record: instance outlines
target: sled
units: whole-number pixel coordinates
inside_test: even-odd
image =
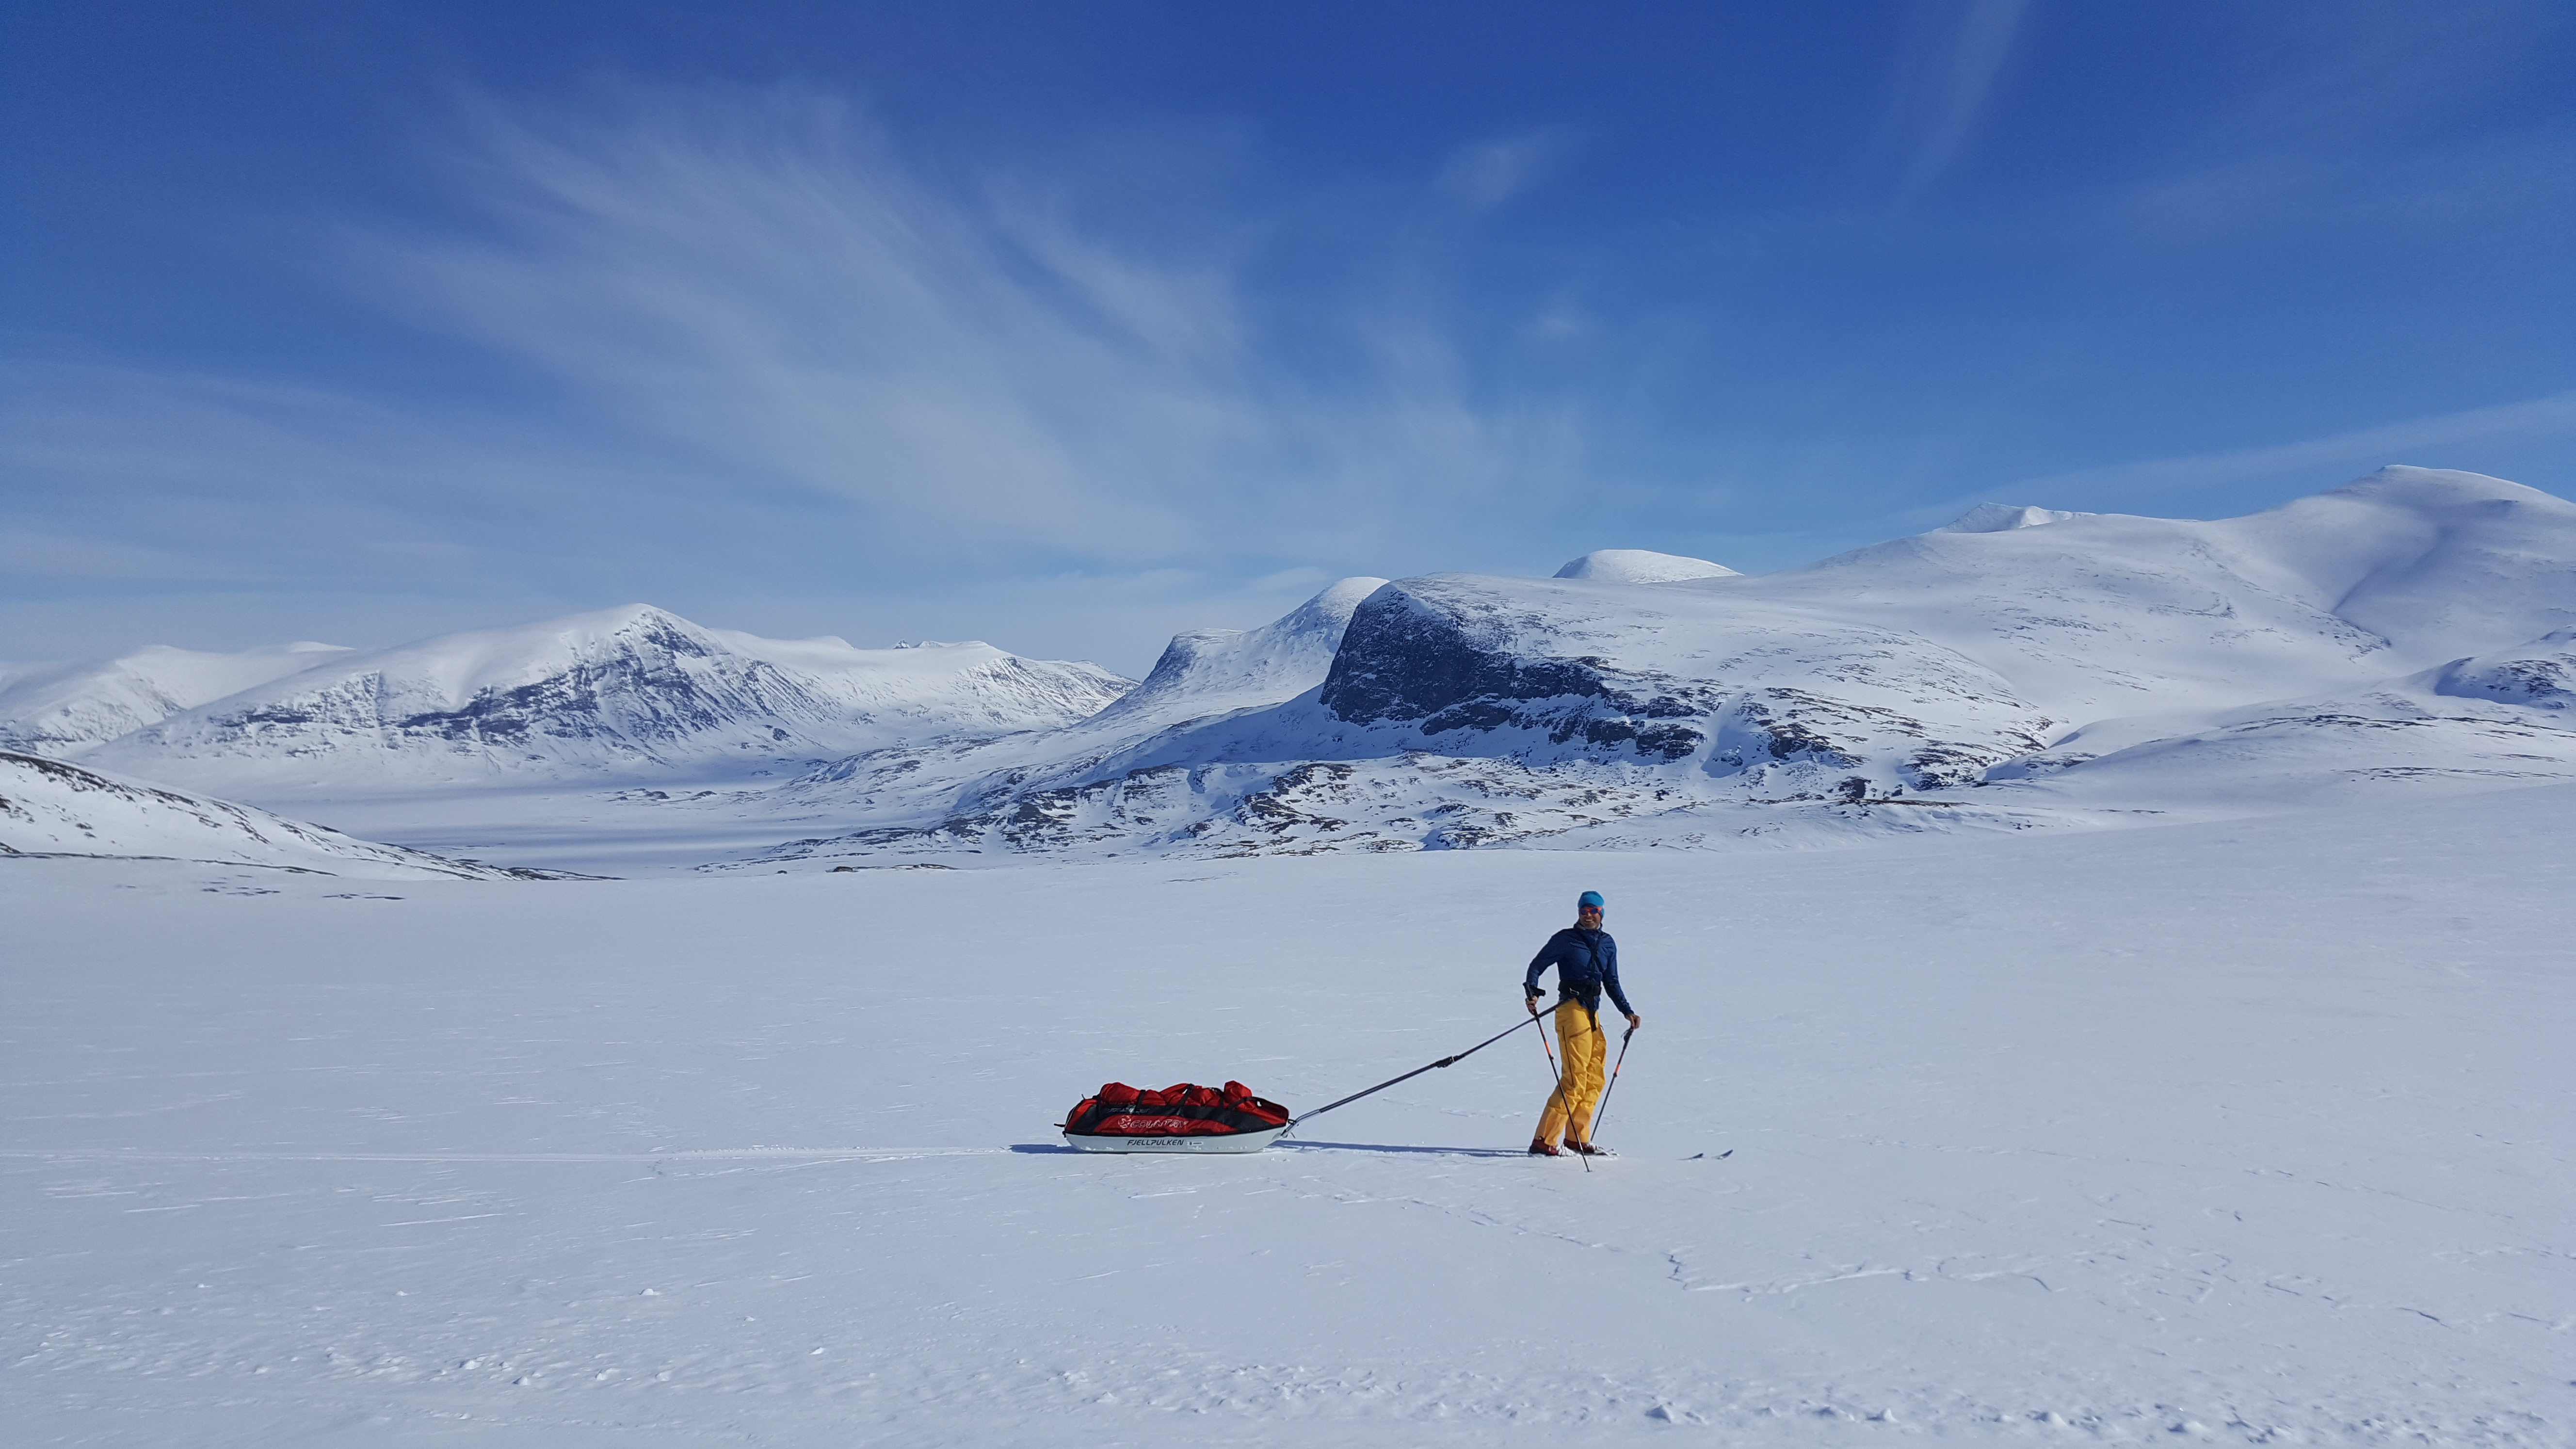
[[[1114,1081],[1078,1103],[1061,1125],[1066,1142],[1080,1150],[1094,1152],[1162,1152],[1239,1154],[1261,1151],[1292,1124],[1287,1108],[1253,1095],[1241,1083],[1228,1081],[1222,1089],[1183,1083],[1159,1090],[1140,1090]]]
[[[1258,1152],[1277,1139],[1287,1129],[1284,1125],[1260,1131],[1198,1136],[1134,1136],[1064,1133],[1066,1141],[1079,1150],[1088,1152],[1117,1153],[1162,1152],[1166,1153],[1239,1154]]]
[[[1079,1102],[1059,1126],[1069,1145],[1086,1152],[1158,1152],[1240,1154],[1257,1153],[1306,1119],[1354,1102],[1434,1069],[1445,1068],[1540,1020],[1534,1008],[1523,1020],[1472,1047],[1292,1118],[1285,1106],[1254,1096],[1240,1082],[1228,1081],[1221,1089],[1184,1083],[1154,1092],[1112,1082]]]

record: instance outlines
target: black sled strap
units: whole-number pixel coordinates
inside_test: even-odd
[[[1534,1013],[1522,1022],[1459,1053],[1436,1060],[1424,1066],[1298,1116],[1287,1125],[1291,1131],[1304,1120],[1338,1108],[1433,1069],[1445,1068],[1539,1020]]]

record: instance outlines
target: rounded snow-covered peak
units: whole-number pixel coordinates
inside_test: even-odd
[[[1994,533],[2053,524],[2088,515],[2072,511],[1991,503],[1980,504],[1949,524],[1930,531],[1937,533]]]
[[[2371,503],[2417,510],[2437,510],[2450,507],[2484,505],[2502,502],[2539,504],[2563,513],[2569,507],[2567,501],[2526,485],[2469,471],[2390,464],[2347,485],[2316,496],[2328,499],[2355,499]]]
[[[1389,583],[1387,579],[1371,576],[1353,576],[1336,582],[1314,597],[1304,608],[1346,620],[1362,600]]]
[[[700,632],[700,626],[668,610],[650,604],[632,603],[612,608],[571,615],[509,629],[481,631],[494,638],[504,634],[544,634],[568,642],[631,635],[641,630],[676,629],[693,633]]]
[[[704,657],[724,647],[699,625],[659,607],[637,603],[520,625],[450,634],[389,649],[351,655],[324,669],[311,670],[279,687],[303,688],[331,677],[354,678],[372,674],[403,693],[415,709],[460,708],[483,689],[513,689],[548,679],[580,664],[633,656],[638,649],[650,654]]]
[[[1361,602],[1387,583],[1387,579],[1365,576],[1356,576],[1338,581],[1265,629],[1284,637],[1323,633],[1331,635],[1331,643],[1337,645],[1342,631]]]
[[[1638,584],[1672,582],[1696,579],[1738,576],[1739,571],[1704,559],[1636,549],[1599,549],[1568,562],[1555,573],[1555,578]]]

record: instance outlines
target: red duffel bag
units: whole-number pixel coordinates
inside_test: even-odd
[[[1158,1090],[1140,1090],[1122,1083],[1107,1083],[1094,1095],[1080,1100],[1060,1127],[1072,1135],[1156,1137],[1175,1136],[1216,1136],[1265,1131],[1286,1127],[1291,1115],[1284,1106],[1254,1095],[1239,1082],[1229,1081],[1221,1089],[1185,1083]]]

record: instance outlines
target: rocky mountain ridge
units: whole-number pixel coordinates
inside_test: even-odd
[[[860,651],[837,639],[778,641],[703,627],[659,609],[637,605],[515,628],[453,635],[384,651],[333,650],[304,657],[302,666],[178,709],[109,739],[78,739],[68,730],[41,731],[67,707],[0,717],[58,747],[46,751],[156,779],[255,797],[304,794],[303,782],[319,780],[321,794],[648,777],[751,760],[793,770],[811,760],[911,739],[992,736],[1065,725],[1094,714],[1133,683],[1090,665],[1026,660],[978,642]]]

